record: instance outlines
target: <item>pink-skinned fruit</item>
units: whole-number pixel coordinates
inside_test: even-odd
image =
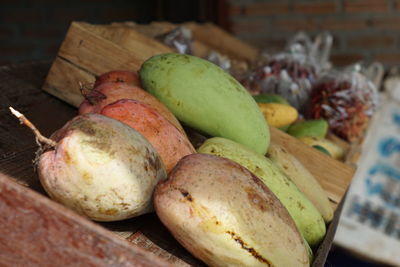
[[[96,78],[94,85],[94,87],[96,87],[103,83],[109,83],[107,82],[116,83],[125,83],[140,87],[140,80],[137,73],[129,71],[119,70],[115,70],[113,71],[107,72],[102,74]]]
[[[50,197],[60,203],[93,220],[100,221],[115,221],[129,218],[153,211],[152,196],[156,184],[161,180],[166,178],[166,172],[158,154],[150,143],[139,133],[130,127],[118,121],[99,114],[86,114],[75,117],[59,130],[54,133],[51,138],[56,142],[55,146],[50,148],[40,156],[38,164],[38,174],[42,185]]]
[[[159,154],[165,166],[167,173],[171,170],[182,157],[196,152],[192,145],[185,135],[180,132],[177,128],[154,109],[147,105],[138,101],[127,99],[122,99],[108,105],[103,108],[100,112],[100,114],[116,119],[130,126],[143,135],[154,147]]]
[[[117,83],[107,82],[101,84],[90,91],[84,95],[86,99],[81,104],[79,108],[79,114],[93,113],[97,113],[104,107],[109,104],[121,99],[131,99],[139,101],[144,103],[150,106],[156,110],[182,132],[186,135],[184,130],[179,122],[169,109],[156,98],[152,95],[141,88],[136,86],[124,83]]]
[[[172,234],[191,254],[205,262],[209,266],[238,266],[243,267],[274,266],[278,267],[297,266],[310,266],[309,254],[306,243],[288,212],[278,199],[261,180],[245,168],[228,159],[217,156],[198,153],[185,156],[169,174],[168,178],[157,185],[154,194],[155,211],[162,222]]]

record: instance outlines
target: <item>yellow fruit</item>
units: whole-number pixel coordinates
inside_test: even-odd
[[[334,159],[338,159],[339,160],[343,159],[345,153],[344,149],[331,141],[325,138],[315,137],[305,136],[304,136],[297,138],[301,141],[306,144],[310,146],[320,146],[326,149]]]
[[[260,109],[269,125],[273,126],[277,128],[290,124],[296,121],[298,117],[298,111],[293,107],[288,105],[277,103],[257,103]]]

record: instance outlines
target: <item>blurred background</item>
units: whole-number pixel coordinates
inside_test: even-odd
[[[194,0],[190,1],[178,0],[152,0],[142,1],[116,0],[112,1],[102,0],[61,0],[57,1],[45,0],[2,0],[0,12],[0,63],[4,64],[29,60],[51,59],[55,56],[71,21],[75,20],[93,23],[107,23],[121,21],[134,21],[138,23],[146,23],[163,20],[178,23],[186,21],[195,21],[200,22],[211,21],[251,44],[271,51],[281,50],[289,38],[299,31],[305,31],[312,36],[322,31],[329,31],[334,37],[331,59],[335,65],[344,65],[360,60],[372,61],[377,60],[388,66],[396,65],[400,60],[400,0],[284,0],[280,1],[266,0]]]
[[[72,21],[83,21],[95,24],[105,24],[128,21],[145,24],[155,21],[168,21],[174,23],[180,23],[189,21],[202,22],[212,22],[242,40],[269,53],[274,53],[282,51],[290,38],[300,31],[304,31],[312,38],[327,30],[333,38],[330,60],[334,66],[346,66],[358,61],[369,63],[377,61],[383,64],[386,73],[392,69],[396,69],[400,62],[400,1],[396,0],[251,0],[147,0],[143,1],[137,0],[60,0],[56,1],[46,0],[1,0],[0,17],[0,65],[13,64],[31,61],[50,61],[54,59]],[[384,266],[366,261],[363,256],[357,256],[334,245],[324,266],[331,267],[361,266],[365,267]]]

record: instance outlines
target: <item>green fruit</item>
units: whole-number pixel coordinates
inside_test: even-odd
[[[323,238],[326,232],[325,223],[321,215],[316,208],[311,202],[297,187],[271,160],[262,155],[256,153],[239,144],[227,139],[215,137],[205,141],[202,146],[197,149],[198,153],[211,154],[227,158],[238,163],[252,172],[273,192],[286,208],[292,217],[300,231],[310,246],[316,246]]]
[[[230,75],[214,64],[206,60],[193,56],[171,53],[154,56],[143,63],[139,72],[142,84],[145,89],[155,96],[172,111],[175,116],[181,121],[193,128],[210,135],[228,138],[242,144],[260,154],[265,154],[268,148],[270,140],[269,128],[257,104],[246,89]]]
[[[316,145],[312,146],[312,147],[320,151],[329,156],[331,156],[331,155],[327,149],[319,145]]]
[[[281,96],[277,94],[262,94],[258,95],[254,95],[253,97],[257,103],[277,103],[281,104],[290,105],[286,99]]]
[[[268,158],[280,168],[280,169],[298,188],[314,205],[321,215],[326,223],[330,222],[333,218],[333,210],[330,202],[326,192],[318,181],[298,159],[283,147],[277,144],[270,144],[268,152]]]
[[[297,138],[305,136],[319,137],[322,138],[326,136],[328,131],[329,126],[327,121],[323,119],[318,119],[314,120],[308,120],[301,122],[296,123],[291,125],[288,130],[287,133]]]
[[[289,130],[290,124],[277,128],[280,129],[282,131],[287,132],[288,128]]]
[[[308,136],[303,136],[298,138],[299,140],[308,145],[312,147],[318,146],[323,148],[329,152],[330,156],[331,156],[335,159],[342,160],[344,157],[346,152],[345,151],[342,147],[335,143],[325,138]]]

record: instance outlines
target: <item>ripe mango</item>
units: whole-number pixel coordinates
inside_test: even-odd
[[[270,140],[269,128],[255,100],[243,86],[229,74],[216,65],[206,60],[194,56],[172,53],[153,56],[144,62],[139,72],[143,88],[150,92],[169,108],[178,119],[194,129],[212,136],[224,137],[235,141],[260,154],[265,154],[268,148]]]
[[[293,107],[289,105],[276,103],[258,103],[258,105],[260,109],[268,123],[268,124],[277,128],[283,127],[288,125],[296,121],[298,117],[298,113],[296,109]]]
[[[94,113],[99,113],[103,107],[107,105],[122,99],[133,99],[144,103],[153,108],[179,129],[182,133],[187,135],[179,122],[169,109],[156,98],[152,95],[141,88],[124,82],[103,82],[85,95],[85,100],[81,104],[79,108],[79,114]]]
[[[323,218],[316,208],[310,201],[296,186],[272,161],[264,156],[255,153],[243,146],[230,140],[222,138],[215,137],[207,140],[197,149],[198,153],[211,154],[227,158],[238,163],[249,170],[259,178],[278,198],[286,208],[294,220],[297,226],[310,246],[316,246],[324,237],[326,230],[325,224]]]
[[[139,133],[130,127],[114,119],[98,114],[86,114],[75,117],[52,135],[52,139],[58,143],[56,147],[41,154],[38,165],[38,174],[41,184],[52,199],[95,221],[116,221],[130,218],[153,211],[152,196],[156,184],[167,176],[162,162],[158,154],[151,144]]]
[[[205,262],[207,266],[254,267],[293,267],[310,266],[309,253],[307,246],[288,212],[276,197],[261,181],[245,168],[230,160],[218,156],[202,154],[192,154],[183,158],[172,171],[167,180],[158,184],[154,194],[154,202],[156,213],[160,219],[173,235],[191,254]]]
[[[177,128],[152,107],[141,102],[130,99],[122,99],[107,105],[101,110],[100,114],[120,121],[128,125],[144,136],[156,150],[158,153],[165,166],[167,173],[171,170],[182,157],[195,152],[195,150],[190,142],[185,135],[180,132]]]

